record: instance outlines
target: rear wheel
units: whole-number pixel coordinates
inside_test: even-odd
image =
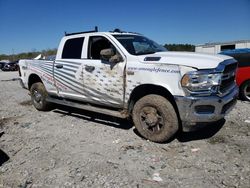
[[[46,100],[46,99],[48,96],[48,94],[43,84],[44,83],[38,82],[37,83],[33,83],[30,89],[31,99],[33,104],[36,109],[40,111],[44,111],[49,110],[49,104]]]
[[[239,94],[240,94],[240,98],[243,100],[250,101],[250,80],[249,80],[247,81],[246,81],[241,85],[239,89],[240,89]]]
[[[133,109],[132,116],[134,124],[139,133],[145,138],[154,142],[165,142],[172,138],[177,131],[179,127],[178,117],[172,104],[165,98],[161,96],[153,94],[151,94],[143,97],[136,102]]]

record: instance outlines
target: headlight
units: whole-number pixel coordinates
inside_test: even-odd
[[[220,85],[221,81],[221,73],[210,73],[207,71],[193,71],[186,74],[182,77],[181,83],[182,87],[184,87],[188,89],[189,91],[194,92],[207,92],[211,93],[212,92],[216,92],[218,87],[216,86]]]

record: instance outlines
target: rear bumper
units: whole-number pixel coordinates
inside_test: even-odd
[[[186,97],[178,96],[175,97],[176,102],[179,112],[180,117],[182,121],[183,129],[184,131],[189,130],[196,129],[199,127],[198,124],[215,122],[219,120],[224,118],[226,114],[230,112],[235,105],[237,100],[238,92],[238,88],[236,85],[230,92],[230,93],[225,96],[221,97],[217,96],[190,96]]]

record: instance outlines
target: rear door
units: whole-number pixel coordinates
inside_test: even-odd
[[[83,65],[82,54],[83,47],[84,45],[85,37],[75,37],[74,35],[74,38],[69,38],[62,42],[60,43],[64,43],[63,49],[60,49],[62,52],[57,58],[54,64],[53,72],[55,83],[55,84],[57,88],[58,95],[66,98],[75,99],[81,99],[81,100],[86,98],[83,91],[83,74],[82,69]]]
[[[86,58],[83,63],[83,80],[85,96],[93,103],[109,106],[116,107],[123,107],[124,87],[125,89],[124,81],[125,57],[123,62],[113,63],[101,59],[100,54],[101,50],[111,48],[117,53],[122,54],[111,40],[104,36],[89,36],[88,42],[87,53],[85,54]]]

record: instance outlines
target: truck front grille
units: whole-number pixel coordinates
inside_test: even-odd
[[[227,92],[230,88],[232,88],[235,83],[235,78],[237,66],[237,62],[235,63],[233,63],[225,66],[222,77],[222,79],[219,91],[223,94]]]

